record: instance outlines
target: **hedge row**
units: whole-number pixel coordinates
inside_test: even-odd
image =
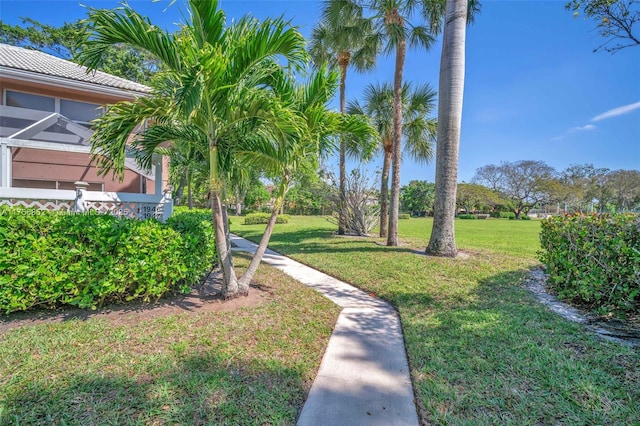
[[[247,225],[264,224],[268,224],[271,217],[271,213],[249,213],[244,218],[244,224]],[[289,215],[279,215],[276,219],[276,224],[284,224],[288,223],[289,219]]]
[[[547,267],[549,275],[549,285],[564,299],[587,304],[603,315],[615,312],[623,314],[640,311],[640,216],[627,214],[618,215],[560,216],[552,217],[542,221],[541,243],[542,249],[538,256]]]
[[[8,313],[40,306],[52,307],[65,304],[94,309],[106,302],[156,299],[171,290],[187,291],[190,285],[195,283],[211,268],[215,255],[215,245],[209,216],[183,213],[175,215],[165,224],[152,220],[142,221],[119,218],[107,215],[66,215],[60,213],[0,207],[0,311]]]

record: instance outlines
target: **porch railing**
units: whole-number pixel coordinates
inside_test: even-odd
[[[76,182],[76,190],[54,190],[27,188],[0,187],[0,205],[19,206],[41,210],[58,211],[65,211],[71,213],[87,213],[109,214],[122,217],[143,219],[155,218],[164,222],[173,213],[173,202],[169,192],[159,195],[90,191],[86,190],[87,184],[83,182]]]

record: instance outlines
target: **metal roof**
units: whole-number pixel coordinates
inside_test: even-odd
[[[93,71],[89,72],[87,68],[72,62],[38,51],[9,45],[0,43],[0,67],[2,67],[34,73],[62,78],[124,90],[145,94],[150,93],[151,89],[148,86],[141,84],[100,71]]]

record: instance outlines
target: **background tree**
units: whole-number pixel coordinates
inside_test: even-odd
[[[457,192],[456,203],[458,208],[465,210],[465,212],[470,213],[479,210],[483,212],[486,212],[493,209],[497,205],[504,203],[504,202],[496,192],[482,185],[469,183],[461,183],[457,185]]]
[[[490,188],[500,194],[504,199],[509,201],[508,207],[515,215],[517,219],[540,202],[547,201],[549,197],[548,188],[549,181],[554,177],[555,171],[552,167],[541,161],[502,162],[499,166],[491,165],[482,167],[477,170],[473,180],[477,183],[485,184]]]
[[[636,0],[572,0],[565,5],[566,9],[572,11],[577,18],[581,13],[587,18],[597,22],[596,28],[600,34],[606,41],[596,48],[593,52],[603,49],[609,52],[615,52],[627,47],[636,46],[640,45],[640,36],[634,32],[633,26],[640,21],[640,3]]]
[[[326,64],[331,67],[337,67],[340,72],[340,88],[339,92],[340,112],[346,113],[346,83],[348,68],[352,67],[361,72],[372,69],[375,65],[375,59],[379,49],[379,45],[376,39],[370,36],[372,30],[371,21],[364,18],[362,8],[345,8],[339,7],[344,0],[329,0],[324,3],[321,20],[312,32],[309,51],[317,67]],[[340,135],[339,152],[339,162],[340,202],[338,208],[338,235],[345,235],[345,219],[343,206],[346,202],[346,165],[347,147],[345,138]]]
[[[424,181],[414,180],[409,182],[409,184],[401,188],[400,198],[403,211],[408,212],[413,216],[425,216],[432,210],[435,197],[435,184]]]
[[[611,195],[611,199],[617,210],[622,212],[633,210],[640,207],[640,170],[616,170],[611,172],[607,176],[607,182]]]
[[[30,18],[22,18],[22,25],[11,25],[0,22],[0,42],[21,47],[39,50],[67,60],[75,61],[75,57],[82,51],[86,37],[88,36],[87,27],[82,20],[70,23],[65,23],[59,27],[43,24]],[[158,69],[160,63],[145,51],[120,43],[105,47],[102,53],[103,57],[100,70],[129,80],[145,84],[149,82],[152,76]]]
[[[378,133],[379,145],[383,152],[383,163],[381,175],[380,194],[380,210],[379,233],[380,237],[387,237],[389,196],[388,191],[389,173],[393,151],[393,122],[389,119],[393,114],[393,89],[390,84],[384,84],[370,84],[365,88],[362,107],[357,101],[351,101],[346,111],[352,114],[362,114],[368,116],[371,120]],[[403,132],[405,139],[405,150],[416,162],[427,163],[432,159],[433,155],[437,125],[437,120],[430,117],[435,107],[436,92],[427,84],[414,87],[410,83],[404,82],[402,91],[403,103]]]
[[[260,210],[267,206],[271,198],[271,194],[267,190],[266,185],[259,179],[256,178],[251,180],[247,191],[243,201],[243,205],[248,209],[253,210]]]
[[[333,201],[337,196],[333,193],[333,189],[323,177],[322,170],[317,170],[312,173],[299,174],[294,178],[294,182],[288,193],[285,202],[285,212],[290,214],[301,215],[324,215],[331,211]]]

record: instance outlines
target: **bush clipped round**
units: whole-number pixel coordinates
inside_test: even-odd
[[[548,284],[558,293],[560,298],[588,304],[601,314],[640,312],[640,219],[637,215],[625,214],[615,215],[587,215],[555,216],[542,221],[540,260],[546,265],[549,276]]]
[[[270,220],[271,214],[267,213],[249,213],[244,218],[244,224],[247,225],[264,224],[268,224],[269,220]],[[276,224],[285,224],[289,222],[289,215],[279,215],[276,219]]]
[[[474,214],[459,214],[458,217],[460,219],[474,220],[478,219],[478,216]]]
[[[0,310],[8,313],[40,306],[51,307],[67,304],[93,309],[107,302],[157,299],[169,291],[180,289],[186,291],[211,268],[215,255],[212,226],[200,216],[176,215],[166,225],[154,220],[141,221],[105,215],[74,215],[27,209],[15,209],[0,206],[0,238],[3,242],[0,246]]]
[[[401,220],[411,219],[409,218],[411,217],[409,213],[401,213],[398,215],[398,219]]]

